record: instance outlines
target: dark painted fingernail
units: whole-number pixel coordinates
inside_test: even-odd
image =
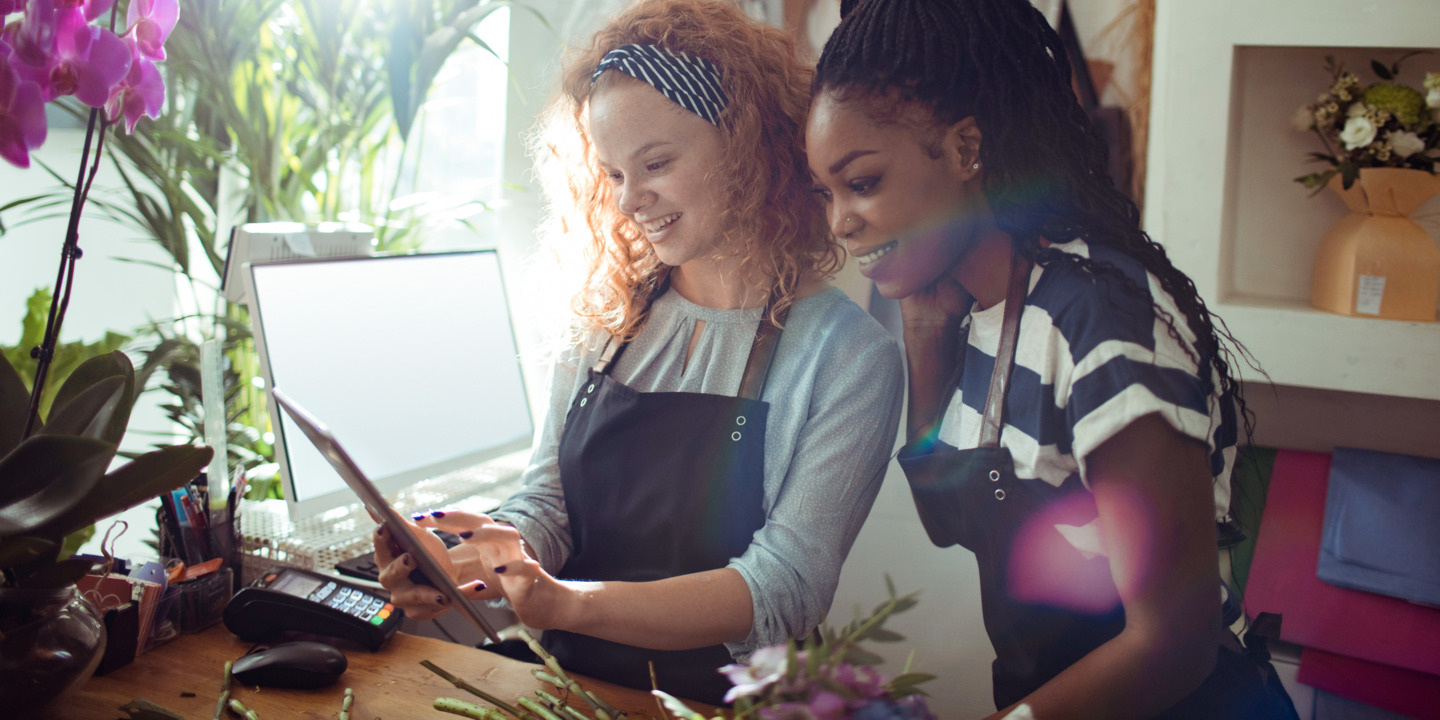
[[[494,568],[494,572],[498,574],[503,574],[506,570],[507,566],[503,565]]]
[[[439,605],[444,605],[447,603],[447,599],[442,595],[436,595],[436,603]]]
[[[419,522],[427,517],[423,514],[412,515],[412,520]]]
[[[487,585],[482,581],[475,581],[472,589],[475,591],[482,591],[486,589]]]
[[[377,527],[376,532],[377,537],[384,537],[386,533],[385,527],[383,525]]]
[[[402,560],[403,564],[407,567],[413,567],[413,561],[411,557],[407,553],[407,555],[402,556]]]
[[[467,539],[473,536],[473,531],[463,531],[457,534],[462,539]]]
[[[444,517],[446,513],[443,511],[433,511],[430,513],[433,517],[440,518]]]

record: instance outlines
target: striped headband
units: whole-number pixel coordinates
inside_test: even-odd
[[[713,63],[706,59],[652,45],[627,44],[612,50],[603,57],[592,75],[592,85],[605,70],[615,69],[649,84],[673,101],[717,126],[720,112],[726,107],[728,101],[720,83],[720,71]]]

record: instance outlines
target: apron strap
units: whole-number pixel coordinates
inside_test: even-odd
[[[613,335],[607,339],[606,345],[597,361],[593,367],[593,371],[598,374],[608,374],[610,368],[617,360],[629,343],[618,342]],[[670,284],[668,271],[650,292],[646,301],[646,314],[656,300],[668,290]]]
[[[788,307],[778,313],[772,322],[770,315],[776,297],[773,292],[762,316],[740,385],[737,397],[759,401],[777,348],[781,330],[777,323],[783,323],[788,315]]]
[[[788,307],[778,313],[772,322],[770,314],[777,295],[773,291],[763,312],[741,382],[737,397],[758,400],[763,390],[776,351],[781,330],[778,324],[783,323],[788,315]],[[598,374],[607,374],[629,343],[618,342],[612,335],[592,369]],[[658,286],[649,299],[650,304],[669,288],[668,278]]]
[[[1004,402],[1014,361],[1020,321],[1028,288],[1031,261],[1012,247],[1011,253],[1012,257],[1001,335],[983,414],[979,443],[980,447],[998,447],[1003,421]]]

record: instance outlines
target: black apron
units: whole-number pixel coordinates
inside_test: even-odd
[[[1098,515],[1092,495],[1077,482],[1068,482],[1057,488],[1039,480],[1017,480],[1010,450],[999,445],[1006,394],[1030,272],[1030,261],[1013,252],[1000,342],[984,408],[978,447],[962,451],[942,443],[925,453],[908,446],[898,459],[908,479],[920,518],[932,542],[941,547],[959,544],[975,553],[979,569],[984,624],[997,656],[992,666],[994,702],[1000,710],[1018,702],[1121,631],[1126,621],[1105,556],[1087,557],[1060,537],[1053,524],[1084,526]],[[1247,654],[1219,646],[1216,668],[1197,690],[1157,718],[1296,718],[1295,710],[1268,661],[1263,642],[1256,638]],[[1046,568],[1080,580],[1087,588],[1100,588],[1100,599],[1113,598],[1113,603],[1098,602],[1093,612],[1057,606],[1013,591],[1028,581],[1010,562],[1018,547],[1035,547],[1037,542],[1046,547]],[[1044,512],[1043,522],[1026,523]],[[962,361],[967,343],[961,342]],[[1054,536],[1037,538],[1037,532]]]
[[[574,549],[558,577],[576,580],[644,582],[721,568],[744,552],[764,522],[764,450],[768,404],[759,400],[780,333],[765,309],[737,397],[687,392],[639,392],[613,379],[609,373],[625,347],[612,341],[572,402],[559,445],[559,465]],[[685,651],[650,650],[565,631],[546,630],[541,643],[568,670],[634,688],[651,689],[649,662],[653,662],[659,688],[679,697],[720,705],[731,683],[716,670],[733,660],[723,644]]]

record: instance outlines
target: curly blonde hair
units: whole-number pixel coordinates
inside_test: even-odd
[[[705,58],[721,69],[721,85],[729,101],[717,124],[725,139],[722,162],[710,173],[721,196],[723,245],[742,258],[741,275],[763,292],[775,292],[771,320],[795,302],[799,283],[812,272],[824,277],[837,271],[843,258],[826,225],[823,207],[814,194],[801,136],[808,111],[812,70],[800,61],[793,40],[785,33],[752,20],[733,4],[719,0],[642,0],[614,18],[566,61],[560,93],[543,114],[530,146],[548,205],[542,233],[562,261],[581,259],[583,282],[570,305],[586,329],[602,329],[624,340],[633,339],[643,324],[649,296],[669,275],[638,227],[616,210],[611,185],[600,168],[585,120],[592,91],[591,74],[606,53],[623,44],[655,45]]]

